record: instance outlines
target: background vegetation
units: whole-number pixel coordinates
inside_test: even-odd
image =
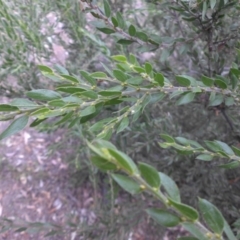
[[[113,15],[119,13],[123,16],[123,29],[128,35],[127,37],[119,32],[109,35],[106,29],[110,27],[96,15],[96,11],[83,1],[37,1],[33,3],[18,1],[11,2],[2,0],[0,4],[1,14],[0,26],[1,30],[1,85],[0,94],[11,98],[22,97],[24,92],[35,89],[52,88],[57,84],[40,75],[37,65],[42,64],[55,68],[59,72],[63,71],[62,65],[73,75],[80,76],[80,70],[91,72],[106,71],[113,68],[112,55],[135,55],[140,65],[150,61],[153,71],[160,72],[174,84],[177,84],[175,75],[187,75],[198,79],[204,76],[225,80],[233,63],[237,69],[239,62],[239,6],[237,1],[120,1],[116,0],[109,1]],[[181,136],[202,143],[203,140],[219,140],[235,146],[239,145],[239,111],[231,96],[224,102],[211,102],[208,94],[200,94],[189,104],[176,106],[175,97],[160,102],[156,101],[148,105],[136,121],[130,123],[126,129],[118,134],[113,134],[112,141],[123,151],[139,162],[149,163],[173,178],[180,189],[183,202],[196,207],[197,196],[208,199],[219,208],[231,225],[239,218],[239,202],[240,194],[238,185],[239,169],[221,169],[217,166],[223,162],[222,158],[215,162],[195,161],[195,155],[186,155],[172,149],[163,149],[159,147],[160,133],[167,133],[172,136]],[[115,193],[107,187],[112,184],[106,176],[94,171],[87,159],[89,154],[84,142],[78,138],[94,139],[94,135],[88,129],[99,119],[108,117],[127,105],[123,103],[119,106],[109,106],[94,120],[83,127],[79,124],[72,127],[68,136],[81,144],[73,150],[74,161],[66,158],[75,167],[81,164],[80,168],[73,169],[77,176],[81,175],[80,183],[91,179],[95,188],[112,200]],[[120,225],[125,233],[145,219],[143,210],[147,204],[154,204],[152,199],[131,199],[127,196],[119,206],[122,214],[108,215],[109,204],[102,203],[97,209],[101,218],[106,220],[108,230],[104,236],[113,239]],[[41,131],[55,131],[54,122],[48,120],[37,127]],[[98,79],[98,86],[108,87],[112,84]],[[104,11],[103,1],[92,1]],[[132,25],[140,34],[136,35],[128,27]],[[161,231],[157,228],[152,235],[161,236]],[[230,84],[234,85],[236,80],[231,74]],[[69,128],[68,124],[64,123],[60,127]],[[146,36],[152,41],[145,41]],[[60,48],[62,53],[56,53]],[[129,218],[130,212],[133,219]]]

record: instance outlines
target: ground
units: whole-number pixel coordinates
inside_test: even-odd
[[[36,240],[47,239],[43,236],[51,230],[51,225],[41,223],[47,223],[65,226],[64,232],[57,236],[49,236],[48,239],[55,240],[83,240],[92,239],[77,236],[75,223],[78,224],[85,221],[90,224],[96,220],[96,216],[92,210],[93,200],[93,192],[91,183],[86,183],[77,185],[71,183],[73,171],[66,159],[71,150],[72,142],[65,143],[64,148],[57,149],[53,154],[49,154],[49,148],[52,144],[60,142],[64,136],[66,130],[60,130],[50,134],[37,132],[36,130],[29,127],[19,133],[1,142],[0,147],[0,217],[9,219],[6,221],[2,220],[1,225],[6,231],[0,234],[0,239],[7,240]],[[142,225],[137,227],[127,240],[149,240],[168,239],[172,240],[176,239],[179,233],[179,229],[169,232],[168,237],[162,236],[163,238],[146,236],[145,231],[145,227]],[[0,132],[8,125],[4,122],[0,122]],[[27,227],[27,229],[21,229],[21,227]],[[18,228],[21,232],[15,232]],[[38,231],[41,229],[47,229],[44,231]],[[114,239],[105,239],[108,240],[116,240]],[[20,230],[27,230],[22,232]]]

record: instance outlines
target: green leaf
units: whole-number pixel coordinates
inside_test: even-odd
[[[224,100],[223,95],[221,94],[219,94],[215,96],[216,97],[211,100],[210,101],[208,105],[209,106],[217,106],[221,104]]]
[[[139,85],[143,82],[143,78],[139,76],[135,76],[137,77],[133,77],[126,80],[128,81],[125,81],[129,84],[134,85]]]
[[[173,200],[174,199],[169,198],[169,203],[183,215],[190,219],[194,221],[198,220],[199,216],[198,212],[193,208],[192,207],[185,204],[180,203]]]
[[[100,79],[104,78],[103,79],[107,78],[107,77],[106,73],[102,72],[96,72],[89,75],[94,78]]]
[[[18,107],[9,105],[7,104],[0,104],[0,112],[6,112],[17,111],[20,109]]]
[[[238,161],[232,161],[232,162],[225,164],[219,165],[219,167],[226,169],[232,169],[236,168],[240,166],[240,162]]]
[[[240,156],[240,148],[238,148],[234,146],[232,146],[232,149],[237,156]]]
[[[151,209],[147,209],[146,211],[150,216],[152,218],[159,224],[165,227],[172,227],[176,226],[181,222],[180,218],[174,215],[168,211],[154,208],[149,208]]]
[[[80,93],[86,91],[86,90],[85,88],[75,87],[65,86],[67,87],[57,87],[56,90],[63,92],[72,94],[76,93]]]
[[[232,149],[225,143],[220,141],[215,141],[213,142],[217,143],[224,152],[229,155],[234,155],[234,153]]]
[[[128,117],[124,117],[120,123],[120,124],[117,129],[117,133],[121,132],[122,131],[126,128],[128,127],[129,123],[129,118]]]
[[[97,82],[96,81],[95,79],[90,76],[88,72],[82,71],[80,71],[81,74],[90,84],[95,86]]]
[[[99,28],[97,27],[98,30],[106,34],[110,34],[115,33],[115,30],[109,28],[103,27],[105,28]]]
[[[148,38],[147,34],[146,34],[143,32],[136,32],[135,36],[141,40],[145,42],[149,41],[148,40]]]
[[[39,70],[43,72],[52,73],[53,73],[53,70],[50,68],[46,66],[42,65],[38,65]]]
[[[139,184],[138,184],[133,180],[129,177],[123,175],[117,174],[111,174],[112,177],[123,189],[131,194],[135,194],[140,192],[141,189],[140,188]]]
[[[150,75],[152,72],[152,65],[150,63],[146,62],[145,65],[145,70],[148,75]]]
[[[202,75],[201,80],[203,83],[205,85],[209,87],[212,87],[214,83],[214,80],[208,77],[204,76],[203,77]]]
[[[125,25],[125,22],[120,12],[117,12],[116,16],[118,23],[118,24],[120,28],[124,29]]]
[[[69,75],[69,73],[67,69],[62,66],[58,64],[57,64],[54,66],[56,70],[62,74]]]
[[[177,100],[176,104],[179,105],[187,104],[193,101],[195,96],[195,93],[191,92],[189,92],[187,93],[182,96]]]
[[[104,0],[104,9],[105,15],[108,19],[111,15],[111,8],[108,1],[106,0]]]
[[[116,18],[114,17],[112,17],[111,20],[115,28],[118,27],[118,22]]]
[[[215,83],[219,88],[223,89],[227,89],[227,85],[223,80],[217,79],[216,78]]]
[[[34,127],[38,125],[42,122],[46,120],[48,118],[38,119],[38,118],[34,120],[30,125],[30,127]]]
[[[99,95],[106,97],[112,96],[116,96],[116,97],[122,94],[122,92],[118,91],[111,91],[106,90],[98,92]]]
[[[211,161],[213,158],[214,157],[208,154],[201,154],[197,156],[196,159],[206,161]]]
[[[95,113],[96,109],[95,106],[89,106],[84,109],[80,111],[80,116],[82,117],[90,115],[94,113]]]
[[[195,225],[195,223],[187,222],[183,222],[182,224],[183,228],[189,232],[195,237],[200,240],[209,240],[209,237],[205,236],[205,234],[200,230],[198,226]]]
[[[131,36],[135,36],[136,34],[136,30],[134,26],[132,25],[130,25],[128,29],[129,35]]]
[[[160,73],[156,73],[154,76],[154,81],[156,81],[162,88],[164,85],[164,76]]]
[[[111,57],[113,60],[120,62],[126,63],[127,62],[127,58],[123,55],[115,55]]]
[[[0,140],[1,140],[15,134],[25,128],[28,122],[29,117],[25,115],[23,116],[22,116],[14,120],[0,135]]]
[[[183,86],[187,87],[191,85],[191,81],[187,78],[180,75],[175,77],[177,78],[176,79],[178,83],[182,86]]]
[[[159,172],[160,177],[162,186],[163,186],[166,192],[167,192],[171,199],[172,199],[177,202],[181,202],[180,193],[178,188],[175,182],[167,175],[165,173]]]
[[[44,107],[42,108],[41,108],[35,111],[30,114],[32,116],[39,116],[37,117],[42,116],[44,116],[42,115],[50,111],[50,109],[45,107]]]
[[[224,226],[224,219],[221,213],[213,204],[208,201],[204,199],[199,198],[199,208],[205,221],[210,229],[216,233],[221,234],[222,234]]]
[[[204,141],[204,142],[210,150],[214,151],[215,152],[221,151],[222,150],[221,146],[219,146],[216,142],[210,141]]]
[[[225,104],[226,106],[230,106],[234,105],[235,101],[234,103],[234,98],[232,97],[226,97],[225,100]]]
[[[234,240],[238,240],[235,236],[232,230],[226,220],[224,218],[224,231],[225,233],[228,238],[229,239]]]
[[[103,171],[113,171],[117,170],[117,166],[114,164],[103,158],[99,156],[93,156],[92,155],[91,160],[95,166],[99,169]]]
[[[117,41],[118,44],[125,45],[129,45],[133,43],[134,41],[126,39],[121,39]]]
[[[139,162],[138,167],[140,171],[141,175],[146,182],[152,187],[158,189],[160,187],[161,181],[158,171],[153,167],[152,166],[142,162]]]
[[[39,105],[27,99],[17,98],[13,99],[10,103],[10,105],[15,106],[21,109],[21,108],[26,109],[33,109],[37,107]]]
[[[139,173],[138,169],[136,165],[131,158],[124,153],[119,151],[116,149],[108,149],[108,150],[110,154],[115,160],[118,166],[124,170],[131,174],[139,174]]]
[[[116,69],[114,71],[113,69],[113,74],[116,79],[122,82],[124,82],[129,78],[123,71]]]
[[[166,142],[171,143],[175,143],[174,137],[173,139],[171,136],[170,136],[166,134],[160,134],[160,137],[164,139]]]
[[[30,98],[31,98],[42,101],[48,101],[56,99],[61,98],[61,95],[58,93],[54,91],[46,89],[40,89],[36,90],[33,90],[26,93],[26,95]]]
[[[79,83],[78,79],[75,78],[75,77],[68,75],[63,74],[61,75],[60,76],[65,79],[75,83]]]

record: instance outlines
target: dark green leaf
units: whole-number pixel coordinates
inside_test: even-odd
[[[182,86],[188,87],[189,85],[190,87],[191,82],[188,78],[184,77],[179,75],[180,76],[176,76],[176,79],[178,83]]]
[[[34,120],[30,125],[30,127],[34,127],[38,125],[42,122],[46,120],[48,118],[38,119],[38,118]]]
[[[107,18],[109,18],[111,15],[111,8],[108,1],[106,0],[104,0],[104,11]]]
[[[32,98],[38,100],[44,101],[48,101],[56,99],[61,98],[61,95],[58,93],[54,91],[46,89],[39,89],[37,90],[33,90],[26,93],[26,95],[30,98]]]
[[[141,175],[146,182],[152,187],[158,189],[160,187],[161,181],[158,171],[153,167],[152,166],[145,163],[139,162],[138,166],[140,171]]]
[[[223,89],[227,89],[227,85],[224,81],[220,79],[216,79],[215,82],[215,83],[219,88]]]
[[[20,109],[18,107],[9,105],[7,104],[0,104],[0,112],[6,112],[17,111]]]
[[[97,27],[98,30],[106,34],[110,34],[115,33],[115,30],[108,28],[99,28]]]
[[[148,40],[148,36],[143,32],[136,32],[135,36],[145,42],[149,41]]]
[[[232,169],[236,168],[240,166],[240,162],[238,161],[234,161],[226,164],[219,165],[219,167],[226,169]]]
[[[118,44],[125,45],[129,45],[133,43],[135,41],[125,39],[121,39],[117,41]]]
[[[135,181],[128,177],[123,175],[117,174],[111,174],[112,177],[123,189],[131,194],[134,194],[139,193],[141,189],[140,188],[139,183],[138,185]]]
[[[107,97],[112,96],[117,96],[121,95],[121,92],[119,91],[111,91],[106,90],[98,92],[99,95]]]
[[[98,79],[102,79],[103,77],[103,79],[107,78],[107,77],[106,73],[102,72],[95,72],[89,75],[92,77]]]
[[[181,202],[180,193],[178,188],[176,184],[170,177],[165,174],[161,172],[159,172],[160,177],[162,186],[163,186],[166,192],[167,192],[171,199],[172,199],[177,202]]]
[[[110,171],[108,170],[112,171],[117,170],[117,169],[116,165],[103,158],[102,158],[99,156],[93,156],[92,155],[91,160],[96,167],[103,171]]]
[[[156,81],[162,88],[164,85],[164,76],[160,73],[156,73],[154,76],[154,81]]]
[[[194,221],[198,220],[199,216],[198,212],[193,208],[192,207],[185,204],[180,203],[173,200],[174,199],[169,198],[168,201],[169,199],[170,204],[174,206],[174,208],[178,210],[181,214]]]
[[[72,94],[76,93],[80,93],[84,91],[88,90],[88,89],[77,87],[72,87],[69,86],[65,87],[57,87],[56,90],[63,92]]]
[[[204,76],[203,75],[201,79],[203,83],[203,84],[207,86],[212,87],[214,83],[214,80],[208,77]]]
[[[4,139],[5,138],[15,134],[25,128],[28,122],[29,117],[25,115],[23,116],[22,116],[14,120],[0,135],[0,140]]]
[[[152,209],[147,209],[146,211],[150,216],[151,217],[159,224],[166,227],[172,227],[176,226],[181,222],[180,218],[174,215],[168,211],[154,208],[150,208]]]
[[[148,75],[150,75],[152,72],[152,65],[150,63],[146,62],[145,65],[145,70]]]
[[[221,213],[213,204],[208,201],[204,199],[199,198],[199,207],[203,217],[209,228],[216,233],[221,234],[222,234],[224,226],[224,219]]]
[[[118,27],[118,22],[116,18],[114,17],[111,18],[113,24],[115,28]]]
[[[135,36],[136,32],[136,30],[134,26],[132,25],[130,25],[128,29],[129,35],[131,36]]]
[[[139,172],[137,167],[131,158],[124,153],[117,150],[112,149],[108,149],[109,152],[115,160],[119,168],[121,168],[131,174],[138,174]]]

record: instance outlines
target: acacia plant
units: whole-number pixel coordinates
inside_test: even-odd
[[[19,132],[31,122],[29,126],[34,127],[53,117],[54,126],[66,126],[71,127],[88,122],[93,124],[88,130],[96,137],[92,142],[85,140],[92,152],[91,162],[99,169],[109,174],[123,189],[132,194],[147,193],[151,195],[162,204],[162,208],[149,208],[145,211],[158,223],[166,227],[172,227],[180,225],[189,232],[190,236],[182,239],[197,239],[201,240],[214,239],[237,239],[223,215],[215,206],[206,199],[199,198],[198,210],[182,202],[177,184],[172,179],[149,164],[142,162],[136,162],[109,142],[112,136],[116,136],[134,124],[144,112],[147,107],[157,103],[170,103],[175,102],[177,106],[191,104],[196,101],[203,105],[217,109],[224,113],[224,109],[230,106],[237,109],[240,101],[239,86],[239,50],[237,49],[239,34],[238,26],[233,27],[224,33],[222,29],[234,21],[239,8],[237,1],[223,0],[170,1],[163,4],[159,1],[152,1],[157,7],[160,3],[164,10],[169,8],[174,18],[192,26],[192,38],[184,39],[184,30],[180,28],[183,37],[174,36],[162,38],[155,33],[149,33],[129,22],[125,21],[120,11],[112,14],[111,6],[107,0],[103,0],[103,5],[98,5],[89,0],[81,0],[81,9],[86,12],[91,12],[92,16],[98,20],[97,29],[103,33],[112,36],[116,44],[121,45],[122,49],[121,53],[111,56],[110,60],[115,64],[109,66],[102,64],[105,71],[91,72],[81,69],[79,76],[71,74],[63,67],[56,70],[40,64],[39,69],[44,76],[55,81],[57,85],[54,90],[46,89],[38,89],[26,92],[26,97],[14,99],[7,104],[0,104],[1,113],[0,120],[13,120],[10,124],[0,135],[0,140]],[[160,136],[159,147],[166,148],[176,148],[179,154],[192,155],[198,160],[205,161],[217,161],[223,159],[224,163],[219,164],[219,168],[237,168],[240,164],[240,149],[218,140],[204,141],[204,144],[181,137],[172,137],[163,132]],[[156,62],[143,62],[135,54],[127,53],[127,49],[132,49],[133,43],[154,51],[161,50],[162,71],[157,70]],[[166,72],[166,59],[174,55],[178,60],[184,52],[189,52],[181,68],[184,74],[177,74],[168,67]],[[118,109],[109,117],[104,117],[104,109]],[[188,62],[196,66],[194,73],[187,71]],[[230,50],[231,58],[226,59],[223,52]],[[224,115],[232,130],[235,131],[230,119]],[[200,42],[195,46],[196,41]]]

